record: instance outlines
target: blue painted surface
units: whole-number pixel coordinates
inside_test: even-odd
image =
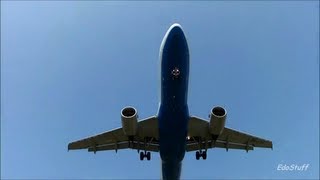
[[[136,151],[130,150],[92,154],[85,151],[67,152],[65,145],[76,138],[91,135],[120,127],[120,109],[127,105],[133,105],[138,111],[141,118],[156,114],[159,103],[159,47],[164,34],[172,23],[178,22],[182,25],[187,38],[190,52],[190,70],[188,96],[189,114],[206,118],[213,105],[222,105],[229,111],[226,126],[271,139],[275,142],[273,151],[261,149],[247,153],[235,150],[209,149],[207,160],[195,161],[194,152],[186,153],[182,163],[181,179],[319,179],[319,1],[284,1],[278,2],[254,1],[228,2],[222,1],[158,2],[68,1],[1,1],[1,179],[159,179],[161,166],[160,154],[152,153],[152,161],[140,161]],[[311,164],[307,171],[277,171],[278,164]]]
[[[160,154],[162,162],[162,179],[179,179],[181,172],[181,163],[184,157],[185,153],[188,119],[189,121],[189,113],[187,101],[188,93],[189,65],[189,54],[187,42],[183,30],[179,24],[173,24],[167,32],[162,42],[160,50],[161,72],[161,100],[158,115],[159,126]]]

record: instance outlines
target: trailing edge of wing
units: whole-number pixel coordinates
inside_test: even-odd
[[[109,150],[117,150],[131,148],[131,149],[144,150],[156,152],[160,151],[159,150],[159,145],[157,144],[147,144],[144,148],[144,144],[140,142],[120,142],[122,143],[118,143],[108,144],[104,145],[95,147],[89,147],[88,150],[90,152],[104,151]]]
[[[224,148],[228,150],[229,149],[234,149],[247,150],[247,151],[255,149],[254,148],[254,147],[250,145],[235,143],[229,142],[231,143],[229,143],[222,141],[217,140],[215,143],[211,143],[211,141],[208,141],[207,146],[208,150],[210,148]],[[186,151],[194,151],[199,150],[199,146],[201,146],[202,149],[205,149],[206,144],[204,142],[200,144],[196,142],[192,142],[194,143],[187,144]]]

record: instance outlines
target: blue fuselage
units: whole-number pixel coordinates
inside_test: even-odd
[[[158,113],[159,133],[160,154],[162,161],[162,179],[179,179],[181,172],[181,163],[184,157],[185,153],[187,131],[188,127],[189,113],[187,101],[188,93],[189,67],[189,53],[186,38],[180,25],[173,24],[167,32],[162,42],[160,50],[161,72],[160,79],[161,77],[161,99]]]

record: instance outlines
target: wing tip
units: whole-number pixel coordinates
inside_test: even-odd
[[[68,152],[70,150],[76,149],[73,147],[73,143],[69,143],[67,148]]]

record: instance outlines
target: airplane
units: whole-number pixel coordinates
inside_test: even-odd
[[[187,100],[188,96],[189,70],[189,51],[187,41],[183,30],[180,24],[174,23],[167,31],[162,41],[160,49],[160,89],[160,100],[157,114],[138,121],[138,112],[134,107],[130,106],[124,107],[121,111],[121,119],[122,127],[107,131],[100,134],[79,140],[68,144],[68,150],[83,149],[96,153],[97,151],[114,150],[116,152],[121,149],[134,149],[140,152],[140,160],[151,159],[151,152],[159,152],[161,157],[162,179],[168,180],[175,179],[180,179],[182,162],[186,152],[195,151],[195,156],[196,160],[203,159],[207,159],[207,150],[213,148],[237,149],[247,151],[252,150],[256,147],[265,148],[273,148],[272,141],[263,139],[252,135],[225,127],[227,112],[223,107],[217,106],[212,108],[208,120],[198,117],[189,114],[188,104]]]

